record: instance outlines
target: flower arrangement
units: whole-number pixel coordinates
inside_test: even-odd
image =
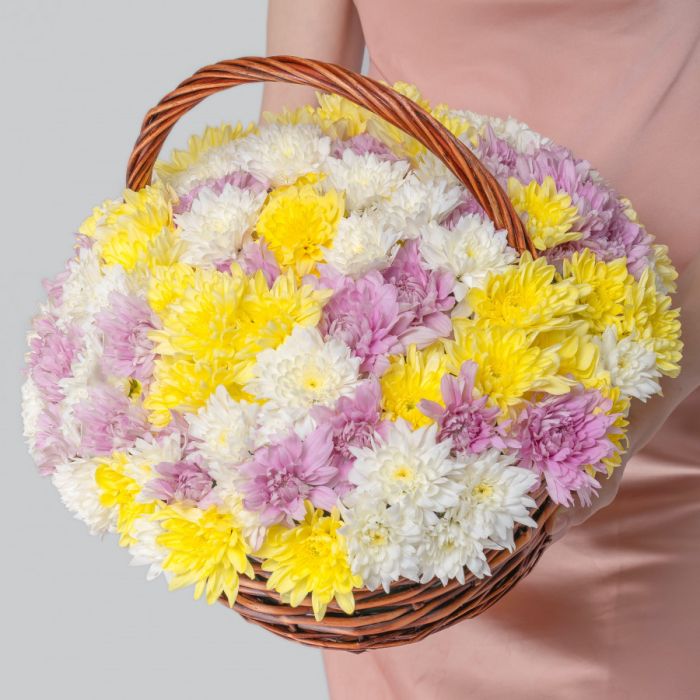
[[[430,151],[383,119],[336,95],[319,93],[317,106],[266,116],[265,125],[211,127],[157,167],[154,183],[99,205],[81,226],[67,268],[46,284],[47,298],[29,333],[23,412],[26,440],[42,473],[51,477],[65,505],[95,533],[116,532],[137,563],[149,566],[149,578],[164,573],[172,588],[193,585],[195,597],[235,602],[241,577],[254,577],[253,562],[269,573],[266,586],[293,608],[310,596],[317,621],[332,603],[352,615],[357,588],[390,590],[402,578],[421,583],[489,576],[488,551],[514,548],[514,531],[537,526],[530,515],[540,488],[561,507],[592,502],[601,483],[621,464],[630,402],[659,393],[659,379],[678,374],[681,351],[678,311],[670,306],[676,276],[665,246],[654,243],[627,200],[620,198],[587,162],[513,119],[502,120],[428,104],[413,86],[397,82],[394,88],[426,109],[473,151],[506,191],[539,255],[517,254],[469,192]]]

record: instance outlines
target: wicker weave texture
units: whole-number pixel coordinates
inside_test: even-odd
[[[453,579],[445,587],[437,578],[425,584],[402,580],[393,585],[390,594],[363,589],[356,592],[356,613],[349,617],[332,602],[323,621],[316,621],[308,598],[295,609],[282,602],[277,593],[266,588],[267,574],[255,563],[256,580],[242,579],[234,609],[246,619],[279,635],[310,646],[359,652],[411,643],[465,619],[477,616],[496,602],[532,569],[551,540],[549,530],[556,507],[541,488],[536,495],[537,506],[531,514],[539,526],[536,530],[520,526],[515,530],[515,550],[490,551],[488,558],[493,575],[479,580],[466,570],[464,585]],[[154,165],[167,136],[179,119],[207,96],[237,85],[254,82],[283,82],[309,86],[324,92],[335,93],[371,111],[415,138],[442,160],[478,201],[497,228],[506,230],[509,244],[520,252],[537,253],[509,199],[496,180],[471,151],[431,115],[412,101],[380,82],[334,64],[291,56],[249,57],[222,61],[199,70],[166,95],[145,117],[128,163],[127,186],[137,190],[150,182]]]

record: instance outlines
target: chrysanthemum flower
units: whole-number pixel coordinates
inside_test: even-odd
[[[578,314],[590,323],[592,330],[600,334],[610,325],[620,326],[628,287],[635,282],[627,270],[626,261],[621,259],[608,263],[598,260],[592,252],[586,249],[578,253],[574,253],[570,259],[563,261],[563,277],[572,279],[580,285],[586,285],[590,291],[582,295],[581,302],[587,306]]]
[[[441,392],[444,405],[424,399],[420,401],[418,408],[427,416],[436,422],[439,427],[438,440],[450,439],[456,453],[460,455],[474,453],[478,454],[493,446],[503,448],[511,446],[506,439],[504,429],[496,423],[501,410],[497,407],[486,408],[488,396],[478,396],[473,388],[477,369],[475,362],[467,361],[462,366],[458,377],[446,373],[441,379]]]
[[[196,462],[190,459],[173,462],[164,462],[154,465],[155,478],[146,483],[144,491],[147,497],[162,501],[168,504],[177,503],[190,504],[197,504],[204,500],[210,493],[214,484],[213,480],[209,473]]]
[[[315,264],[324,259],[323,248],[332,245],[345,208],[343,195],[332,189],[320,194],[313,185],[293,185],[273,191],[262,211],[256,225],[256,233],[262,237],[282,268],[293,268],[299,276],[309,273]]]
[[[208,603],[213,604],[223,593],[232,607],[238,594],[240,573],[253,579],[254,571],[247,557],[251,549],[242,534],[241,526],[233,514],[212,506],[205,510],[197,508],[173,505],[159,510],[154,515],[161,523],[163,531],[156,539],[157,544],[166,549],[168,553],[163,563],[163,570],[174,575],[169,580],[169,589],[176,589],[195,584],[194,597],[198,598],[204,594]]]
[[[419,410],[419,403],[424,399],[441,403],[440,381],[447,370],[447,357],[442,346],[437,345],[418,351],[414,345],[410,345],[405,355],[397,355],[390,358],[389,367],[380,379],[382,391],[382,407],[388,417],[392,419],[399,417],[405,419],[415,427],[429,424],[432,420]]]
[[[587,287],[575,283],[569,278],[556,280],[556,269],[543,258],[534,260],[525,252],[517,265],[499,273],[490,275],[483,289],[472,288],[468,295],[468,303],[478,321],[489,326],[499,325],[505,328],[518,328],[528,331],[542,331],[570,328],[576,322],[575,314],[585,308],[578,300]]]
[[[456,319],[454,323],[455,339],[444,342],[449,360],[448,367],[455,375],[467,359],[475,362],[478,368],[475,379],[475,387],[483,394],[488,396],[491,403],[500,407],[502,411],[515,404],[527,393],[536,390],[541,390],[556,394],[563,394],[569,392],[570,382],[558,374],[559,364],[558,350],[556,346],[541,348],[536,345],[534,335],[521,329],[481,326],[468,319]]]
[[[607,436],[617,416],[612,413],[612,402],[594,390],[583,390],[579,389],[562,396],[538,397],[537,401],[526,404],[519,414],[513,426],[513,435],[520,441],[519,458],[522,466],[544,475],[549,494],[554,501],[568,506],[572,504],[572,492],[577,492],[582,504],[590,504],[592,494],[600,485],[585,469],[590,466],[594,471],[605,471],[602,460],[612,455],[615,448]]]
[[[638,399],[644,401],[661,390],[658,380],[662,376],[657,367],[657,357],[654,350],[635,340],[630,336],[619,339],[615,326],[609,326],[601,336],[595,336],[593,340],[599,348],[599,370],[607,374],[610,384],[619,388],[624,395],[633,396]]]
[[[578,217],[578,208],[572,205],[571,196],[563,191],[557,191],[554,179],[548,176],[540,184],[535,179],[524,186],[518,179],[512,177],[508,179],[508,194],[514,207],[523,220],[534,245],[540,251],[580,238],[581,234],[575,227]]]
[[[110,511],[115,521],[115,527],[120,536],[120,546],[128,546],[133,542],[132,531],[133,525],[138,518],[154,512],[156,507],[155,501],[144,502],[137,499],[141,491],[141,486],[133,477],[126,475],[126,467],[129,457],[124,453],[115,452],[110,457],[99,464],[95,471],[95,481],[99,490],[99,504]]]
[[[333,290],[333,295],[324,307],[319,329],[324,336],[340,339],[361,359],[360,371],[382,373],[387,363],[386,356],[401,351],[404,347],[399,338],[407,331],[411,320],[408,313],[402,310],[398,300],[399,292],[395,285],[386,282],[379,272],[372,271],[356,280],[337,273],[332,268],[322,269],[320,280],[322,286]]]
[[[337,495],[330,485],[337,477],[337,469],[330,461],[333,445],[330,426],[324,425],[315,430],[303,440],[296,433],[291,433],[279,441],[262,447],[256,451],[251,459],[237,468],[240,475],[239,486],[247,509],[259,512],[262,524],[267,526],[283,522],[290,526],[297,520],[303,519],[305,511],[304,502],[308,500],[316,507],[330,511],[337,503]]]
[[[339,272],[356,279],[373,270],[381,270],[390,265],[398,250],[400,232],[394,229],[380,210],[370,210],[360,213],[352,213],[347,217],[341,219],[332,246],[323,249],[326,261]]]
[[[196,414],[186,414],[190,437],[194,439],[194,448],[209,464],[211,474],[218,481],[223,480],[228,472],[227,466],[240,464],[249,458],[254,450],[259,405],[251,402],[234,400],[224,386],[218,386],[208,399],[205,405],[198,410]]]
[[[373,115],[370,111],[339,95],[316,92],[319,105],[316,111],[316,121],[324,132],[330,136],[340,139],[347,139],[365,133],[367,124]]]
[[[310,593],[315,618],[319,621],[325,616],[328,604],[334,600],[347,615],[353,614],[355,606],[352,588],[362,586],[361,576],[352,573],[348,560],[346,540],[339,530],[342,525],[338,511],[335,507],[328,517],[307,502],[306,507],[306,516],[300,524],[293,528],[278,526],[271,528],[262,547],[256,554],[264,558],[262,569],[271,573],[266,586],[278,592],[284,602],[296,608]]]
[[[204,188],[199,191],[193,201],[190,209],[174,216],[179,236],[184,245],[184,251],[181,257],[182,262],[203,267],[215,267],[219,264],[237,259],[245,243],[251,240],[252,231],[266,197],[266,191],[257,192],[228,184],[218,193],[212,188]]]
[[[359,155],[347,148],[340,158],[329,157],[322,166],[327,176],[320,183],[321,189],[344,192],[347,210],[352,211],[361,210],[386,200],[400,185],[410,166],[408,162],[400,160],[390,161],[371,153]]]
[[[352,572],[360,576],[366,589],[373,590],[381,585],[388,594],[392,583],[402,577],[417,581],[419,577],[419,567],[417,553],[422,533],[423,514],[400,504],[387,505],[383,502],[361,501],[352,508],[342,508],[343,525],[340,531],[347,539],[348,557]]]
[[[399,420],[389,424],[385,436],[377,436],[373,444],[366,447],[350,449],[357,459],[349,474],[349,480],[357,487],[345,497],[345,503],[351,507],[363,500],[382,501],[388,504],[401,503],[423,509],[440,512],[455,505],[463,488],[461,480],[464,465],[450,457],[451,440],[437,441],[437,426],[433,424],[413,430],[407,421]]]
[[[476,214],[470,214],[461,218],[451,230],[431,221],[421,232],[420,252],[428,267],[434,270],[446,270],[452,273],[456,280],[454,292],[457,301],[462,301],[470,288],[483,286],[489,274],[496,274],[504,270],[518,258],[516,252],[507,245],[505,230],[496,231],[492,223]]]

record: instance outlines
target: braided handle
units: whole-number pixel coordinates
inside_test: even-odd
[[[127,173],[127,187],[137,190],[149,183],[155,162],[167,136],[179,118],[209,95],[240,84],[255,82],[283,82],[309,86],[325,92],[335,93],[373,112],[419,141],[442,161],[475,197],[497,228],[506,230],[509,244],[520,252],[527,250],[535,256],[536,252],[522,222],[497,181],[472,152],[435,118],[408,98],[376,80],[331,63],[291,56],[250,57],[221,61],[201,69],[180,84],[147,113],[128,162]]]

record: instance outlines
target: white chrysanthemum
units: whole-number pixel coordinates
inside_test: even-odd
[[[535,501],[528,494],[539,481],[539,476],[533,471],[515,466],[516,456],[503,454],[494,448],[477,455],[471,455],[467,462],[463,480],[464,487],[459,504],[450,516],[460,521],[468,530],[472,536],[485,542],[494,543],[500,547],[513,548],[513,529],[516,522],[529,527],[537,527],[536,522],[529,516],[529,509],[536,507]]]
[[[346,207],[349,211],[360,210],[386,200],[399,187],[410,167],[408,161],[400,160],[394,162],[379,158],[375,153],[358,154],[349,149],[345,149],[341,158],[329,157],[322,167],[327,176],[320,183],[324,190],[332,189],[345,192]]]
[[[457,579],[461,584],[465,584],[465,568],[478,578],[491,574],[484,551],[484,543],[470,532],[468,525],[460,519],[459,507],[450,509],[441,517],[434,514],[428,515],[419,552],[419,562],[421,569],[421,583],[427,583],[436,576],[445,585],[452,579]]]
[[[257,416],[260,409],[259,405],[243,401],[234,400],[224,386],[219,385],[205,405],[195,414],[189,414],[185,416],[188,423],[190,436],[201,441],[197,446],[197,452],[207,460],[209,473],[217,482],[223,480],[230,472],[227,466],[240,464],[248,459],[255,448]]]
[[[528,125],[511,117],[504,119],[480,114],[465,110],[449,110],[449,113],[465,118],[473,124],[482,135],[486,130],[487,126],[491,127],[497,137],[503,139],[516,150],[522,153],[533,154],[542,147],[550,143],[549,139],[532,130]]]
[[[69,274],[63,286],[62,302],[57,311],[57,323],[62,328],[73,322],[78,323],[84,328],[91,323],[95,313],[108,306],[110,294],[114,291],[127,295],[131,292],[126,274],[120,265],[108,266],[102,270],[97,252],[92,248],[80,248],[75,258],[68,263]]]
[[[421,179],[414,173],[410,173],[391,196],[384,206],[384,210],[392,228],[403,232],[404,238],[414,238],[418,237],[420,230],[431,221],[441,219],[449,213],[458,203],[461,195],[461,187],[442,180]]]
[[[507,235],[505,230],[495,230],[493,223],[476,214],[467,214],[459,219],[452,231],[432,221],[421,232],[420,252],[429,268],[448,270],[454,274],[456,281],[454,292],[457,301],[462,301],[471,287],[483,287],[489,274],[502,272],[507,266],[516,262],[517,252],[507,245]]]
[[[182,262],[205,267],[214,267],[217,263],[231,259],[236,259],[243,245],[251,239],[251,233],[266,197],[266,192],[257,193],[228,184],[218,196],[211,188],[203,188],[193,202],[191,210],[175,216],[175,222],[179,230],[179,236],[185,247],[182,257]]]
[[[99,500],[100,492],[95,480],[95,472],[100,463],[98,460],[76,460],[57,465],[52,477],[52,481],[57,489],[66,508],[87,525],[92,534],[100,534],[109,531],[114,531],[116,527],[117,509],[102,506]]]
[[[368,500],[358,502],[354,508],[344,508],[342,514],[344,524],[340,530],[346,538],[349,562],[353,573],[362,577],[363,584],[372,591],[381,585],[388,594],[390,588],[390,584],[402,577],[417,581],[419,576],[417,548],[421,540],[423,512],[396,504],[387,507],[385,503]]]
[[[290,184],[305,174],[319,171],[330,152],[330,140],[317,126],[308,124],[271,124],[260,127],[259,132],[251,134],[237,142],[237,157],[244,165],[246,170],[269,180],[274,186]]]
[[[348,478],[356,487],[346,498],[349,507],[369,498],[392,504],[400,503],[405,507],[409,505],[439,512],[455,505],[463,488],[462,482],[464,466],[450,457],[451,440],[436,442],[437,426],[433,424],[412,430],[410,424],[401,419],[391,424],[386,439],[377,436],[374,445],[362,448],[350,448],[356,458]]]
[[[450,187],[459,186],[461,183],[455,175],[447,166],[442,159],[429,150],[424,150],[418,156],[416,160],[415,171],[416,176],[421,180],[426,182],[433,181],[438,181],[443,182]]]
[[[169,552],[166,548],[158,544],[157,539],[164,532],[161,521],[157,521],[147,515],[139,518],[131,525],[130,534],[134,541],[129,546],[129,551],[132,557],[129,565],[138,566],[148,566],[149,569],[146,576],[147,580],[153,580],[163,573],[163,563]]]
[[[21,388],[22,402],[22,407],[23,435],[26,441],[32,456],[36,457],[35,445],[38,421],[41,413],[44,408],[44,402],[42,398],[41,393],[31,377],[27,377]]]
[[[629,336],[618,340],[617,331],[614,326],[608,326],[602,335],[592,338],[599,348],[599,367],[609,373],[611,384],[619,388],[622,394],[644,401],[661,391],[659,381],[661,374],[657,367],[657,357],[653,349]]]
[[[325,260],[342,274],[357,278],[372,270],[383,269],[391,264],[398,250],[398,244],[401,234],[389,224],[385,216],[379,211],[370,210],[360,213],[353,213],[349,216],[341,219],[331,249],[324,248]]]
[[[288,338],[276,349],[267,349],[258,354],[253,370],[253,378],[244,388],[256,397],[267,401],[288,417],[292,423],[304,420],[313,406],[333,406],[340,397],[352,394],[359,383],[359,358],[353,356],[347,345],[337,338],[331,338],[325,342],[317,329],[296,326]],[[264,422],[261,416],[260,425]]]

